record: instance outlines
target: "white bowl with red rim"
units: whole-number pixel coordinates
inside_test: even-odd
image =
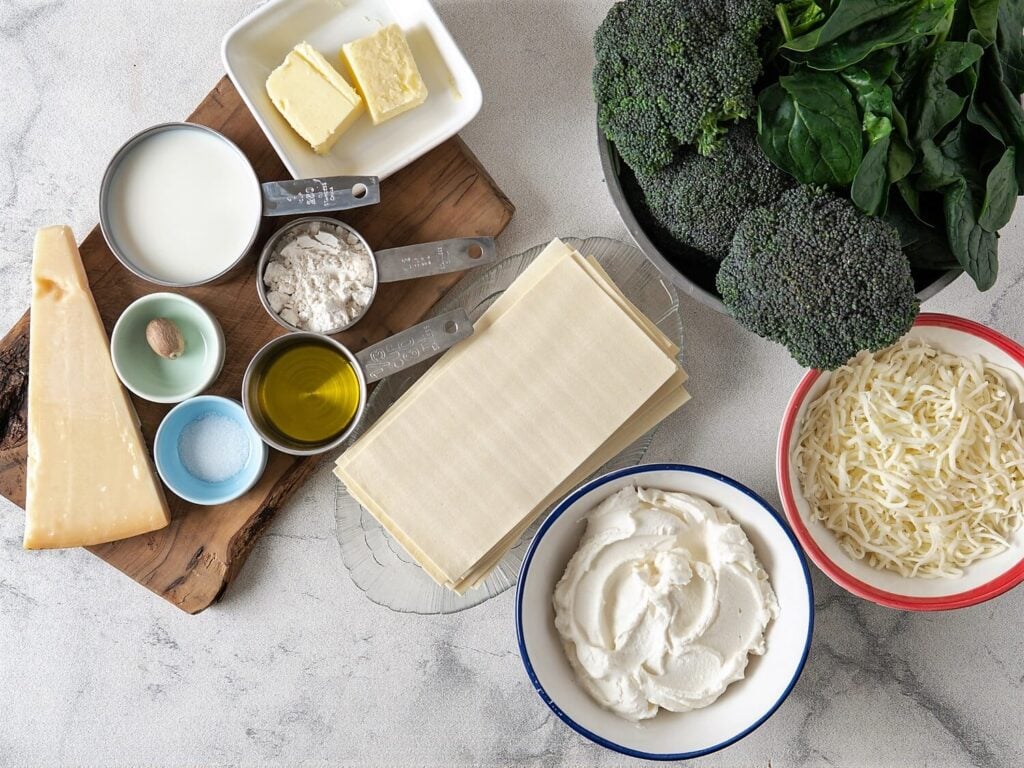
[[[927,611],[963,608],[994,598],[1024,581],[1024,528],[1015,533],[1007,550],[995,556],[977,561],[966,568],[963,576],[953,579],[904,577],[893,571],[878,569],[852,557],[841,547],[836,536],[819,521],[812,518],[809,504],[802,494],[801,487],[792,459],[807,408],[827,387],[831,375],[829,371],[811,370],[804,376],[790,399],[780,429],[777,457],[777,479],[784,512],[795,535],[809,558],[836,583],[853,594],[881,605],[902,610]],[[1012,372],[1024,381],[1024,346],[976,322],[945,314],[925,313],[918,317],[907,337],[923,340],[941,351],[966,357],[979,356],[992,364]],[[1024,392],[1017,392],[1019,396],[1024,403]]]

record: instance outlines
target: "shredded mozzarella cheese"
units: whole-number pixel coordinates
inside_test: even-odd
[[[844,550],[874,567],[893,570],[907,577],[960,577],[969,564],[1004,551],[1024,520],[1024,440],[1017,396],[1024,390],[1013,374],[980,359],[967,359],[940,351],[921,341],[906,340],[877,354],[863,353],[833,373],[826,390],[808,407],[793,460],[813,516],[835,534]]]

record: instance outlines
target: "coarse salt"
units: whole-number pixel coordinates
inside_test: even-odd
[[[321,228],[320,223],[310,223],[291,232],[285,241],[270,258],[264,271],[263,280],[268,290],[266,297],[273,311],[289,324],[302,330],[325,332],[351,324],[364,313],[372,298],[374,282],[374,270],[371,255],[357,236],[340,228],[336,234]]]
[[[179,436],[178,453],[184,468],[197,479],[210,483],[219,483],[228,480],[238,474],[248,462],[250,450],[250,440],[244,429],[235,419],[215,413],[208,413],[187,424]]]

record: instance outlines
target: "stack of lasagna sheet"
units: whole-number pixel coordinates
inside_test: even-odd
[[[683,386],[687,376],[677,361],[678,348],[618,290],[597,262],[555,239],[476,323],[474,335],[449,351],[338,459],[335,472],[350,492],[437,582],[461,593],[480,584],[536,517],[690,398]]]

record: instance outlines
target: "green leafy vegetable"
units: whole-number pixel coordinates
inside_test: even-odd
[[[944,229],[938,229],[922,221],[900,196],[891,202],[885,216],[886,221],[896,228],[900,235],[902,248],[912,267],[925,270],[942,271],[962,268],[956,258],[950,251]],[[916,195],[916,191],[909,187],[909,194]]]
[[[820,48],[861,26],[886,17],[903,8],[908,8],[916,5],[915,0],[905,0],[901,3],[890,0],[840,0],[822,24],[815,29],[787,42],[783,48],[789,51],[800,52],[809,52]]]
[[[861,210],[874,215],[882,214],[886,207],[890,182],[890,165],[889,161],[893,129],[893,92],[886,82],[895,64],[895,57],[890,54],[882,54],[872,63],[847,69],[840,73],[842,78],[853,91],[863,116],[863,129],[868,145],[850,188],[851,197]],[[913,158],[897,154],[894,171],[905,176],[913,162]]]
[[[968,5],[975,27],[988,42],[992,43],[996,41],[997,24],[1000,0],[969,0]]]
[[[998,230],[1007,224],[1024,185],[1024,110],[1019,99],[1024,87],[1024,0],[837,0],[817,3],[783,3],[775,8],[780,25],[770,55],[779,74],[760,93],[759,141],[770,159],[798,180],[825,183],[847,193],[856,206],[868,214],[885,217],[898,226],[906,252],[915,265],[931,269],[960,264],[983,291],[994,283],[998,270]],[[858,134],[854,135],[848,110],[838,110],[837,82],[851,94]],[[795,78],[820,90],[816,101],[803,91],[796,97],[788,84]],[[824,120],[797,119],[806,114],[829,119],[828,137]]]
[[[981,58],[984,49],[974,44],[948,41],[937,44],[921,56],[920,70],[907,89],[909,96],[907,118],[914,126],[912,138],[919,143],[935,137],[961,114],[968,99],[949,88],[949,81],[969,68]]]
[[[889,135],[870,146],[852,182],[850,192],[852,201],[863,211],[873,215],[883,214],[887,202],[889,186],[887,171],[887,160],[890,143]]]
[[[1015,151],[1013,147],[1008,147],[987,178],[984,200],[979,218],[979,224],[989,232],[997,232],[1008,223],[1014,209],[1019,192],[1015,172]]]
[[[783,39],[789,41],[812,28],[825,18],[825,9],[816,0],[789,0],[789,2],[776,4],[776,15],[780,25]]]
[[[863,156],[860,121],[852,95],[841,79],[832,74],[800,70],[793,75],[783,77],[775,84],[762,91],[759,98],[759,144],[770,159],[802,183],[820,185],[846,185],[852,181]]]
[[[1024,92],[1024,4],[1019,0],[1006,0],[999,5],[996,43],[999,55],[1002,60],[1007,87],[1014,93]]]
[[[806,44],[798,48],[799,39],[784,45],[793,60],[821,70],[838,70],[857,64],[873,52],[909,42],[924,35],[936,34],[948,26],[955,0],[919,0],[915,2],[885,2],[881,0],[841,0],[824,26],[849,7],[850,11],[844,18],[843,33],[834,37],[830,36],[811,48],[806,48]],[[803,37],[812,36],[813,31]]]
[[[961,180],[944,194],[947,234],[953,252],[962,266],[972,277],[980,290],[986,290],[994,284],[997,274],[997,234],[985,230],[976,219],[973,202],[965,180]]]
[[[891,112],[891,119],[895,130],[891,136],[888,164],[889,181],[895,184],[905,179],[912,172],[915,162],[915,154],[909,143],[908,130],[905,119],[894,103]]]
[[[958,128],[948,134],[940,146],[929,139],[920,145],[921,156],[920,173],[916,181],[916,189],[923,192],[939,191],[956,184],[961,180],[973,175],[973,170],[966,143],[961,130]]]

